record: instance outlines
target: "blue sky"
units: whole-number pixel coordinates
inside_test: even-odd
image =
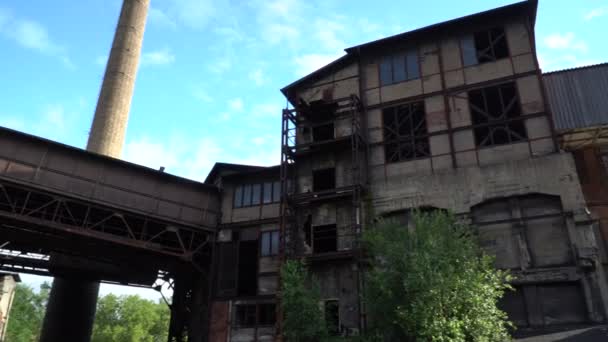
[[[343,0],[248,0],[236,1],[214,0],[152,0],[148,20],[123,157],[128,160],[155,168],[165,166],[167,172],[199,180],[203,180],[215,161],[269,165],[279,163],[280,111],[286,102],[279,89],[341,55],[346,47],[514,2],[506,0],[349,1]],[[86,0],[20,1],[2,0],[0,7],[0,125],[81,147],[85,145],[121,4],[120,0]],[[536,33],[542,68],[546,71],[608,61],[608,48],[604,36],[608,30],[608,0],[540,0]]]

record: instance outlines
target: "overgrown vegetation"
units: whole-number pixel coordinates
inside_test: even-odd
[[[143,299],[138,296],[122,296],[118,297],[110,294],[103,297],[98,300],[96,317],[93,331],[92,342],[166,342],[170,315],[167,305],[161,302],[157,303]],[[50,288],[49,283],[43,283],[39,291],[35,291],[29,286],[22,284],[17,285],[15,297],[8,324],[6,340],[12,342],[33,342],[38,341]]]
[[[373,260],[366,278],[366,303],[371,322],[371,330],[391,341],[436,341],[441,342],[488,341],[510,341],[508,330],[510,326],[506,314],[497,308],[497,302],[510,286],[505,282],[509,280],[509,274],[493,267],[493,258],[483,253],[471,228],[458,222],[453,215],[436,211],[431,213],[413,213],[413,223],[409,228],[390,222],[382,222],[372,229],[365,231],[363,239]]]
[[[354,337],[328,337],[317,288],[304,263],[300,261],[289,261],[282,267],[283,295],[281,303],[284,314],[284,334],[290,342],[322,341],[327,342],[349,341],[370,342],[405,341],[462,342],[466,341],[501,342],[511,340],[508,331],[511,326],[505,313],[497,308],[497,302],[510,287],[507,283],[509,277],[508,273],[494,268],[493,258],[483,253],[471,227],[458,222],[453,215],[438,211],[430,213],[414,213],[411,226],[407,227],[391,222],[381,222],[365,232],[363,238],[370,260],[370,265],[366,275],[365,299],[370,325],[366,336]]]
[[[318,288],[313,280],[308,277],[308,271],[306,265],[301,261],[289,260],[281,267],[282,287],[281,307],[283,314],[283,333],[289,342],[317,342],[328,336],[327,333],[326,325],[320,305],[320,296]]]

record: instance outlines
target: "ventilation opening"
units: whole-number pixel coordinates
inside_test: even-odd
[[[321,125],[319,126],[313,127],[312,132],[313,138],[313,142],[316,142],[330,140],[334,139],[334,126],[333,122],[328,124]]]
[[[331,169],[326,169],[313,171],[313,190],[314,192],[333,189],[335,188],[335,168],[329,168]]]
[[[325,225],[317,226],[313,227],[313,253],[322,253],[333,252],[337,251],[337,228],[336,224],[331,224],[329,225]]]
[[[326,323],[327,331],[330,336],[338,336],[340,333],[339,310],[339,300],[325,300],[324,311],[325,319]]]
[[[257,239],[252,241],[241,241],[239,245],[238,281],[238,295],[243,296],[253,296],[257,294],[257,275],[258,245]]]

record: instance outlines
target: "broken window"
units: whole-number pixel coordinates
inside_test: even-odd
[[[261,233],[261,256],[274,256],[278,254],[279,248],[279,231],[266,231]]]
[[[337,228],[336,224],[331,224],[327,225],[313,226],[313,253],[322,253],[333,252],[337,251]]]
[[[313,170],[313,191],[315,192],[333,189],[335,188],[335,168],[327,168],[329,169]]]
[[[258,325],[263,325],[272,326],[275,324],[276,320],[276,308],[275,304],[259,304],[258,309],[259,314],[258,317]]]
[[[465,66],[469,66],[488,62],[492,62],[509,56],[509,51],[505,32],[503,28],[498,27],[489,30],[478,32],[474,34],[468,35],[461,39],[461,44],[463,61]]]
[[[326,300],[324,303],[324,312],[327,329],[328,334],[331,336],[338,336],[340,333],[339,307],[339,300]]]
[[[476,145],[482,147],[513,143],[527,139],[527,135],[523,120],[521,116],[521,107],[518,98],[516,88],[514,82],[503,84],[470,91],[468,93],[472,121],[474,126],[474,132]]]
[[[257,293],[257,275],[258,253],[258,244],[257,240],[252,240],[248,241],[240,241],[239,244],[238,271],[238,296],[255,296]]]
[[[420,77],[419,63],[418,59],[417,50],[414,49],[403,53],[384,57],[380,64],[380,75],[381,85],[388,85],[408,80],[416,79]]]
[[[384,136],[385,152],[385,159],[387,163],[403,161],[431,156],[430,152],[425,115],[424,102],[420,101],[416,102],[383,109]]]
[[[332,123],[327,123],[329,124],[318,125],[320,126],[315,126],[312,128],[312,132],[313,142],[316,142],[330,140],[334,139],[334,124]]]
[[[235,312],[235,325],[238,327],[252,327],[256,326],[256,304],[240,304],[236,305]]]

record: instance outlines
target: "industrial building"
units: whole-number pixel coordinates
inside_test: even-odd
[[[450,210],[477,228],[483,248],[496,257],[496,266],[513,272],[515,292],[507,293],[501,305],[523,334],[604,323],[608,317],[607,249],[608,227],[605,146],[606,141],[608,74],[606,65],[546,74],[540,71],[535,44],[536,0],[528,0],[348,48],[344,56],[281,89],[291,105],[282,112],[281,164],[269,167],[216,163],[203,184],[114,159],[122,148],[148,1],[125,0],[99,101],[87,151],[0,128],[0,245],[23,254],[0,255],[0,269],[58,276],[47,316],[67,301],[76,317],[45,318],[47,340],[65,333],[73,318],[83,323],[73,340],[86,341],[98,281],[150,286],[159,275],[174,288],[170,336],[179,342],[186,330],[189,341],[274,341],[281,330],[276,316],[280,288],[279,267],[288,258],[306,258],[321,288],[323,310],[335,335],[351,336],[366,330],[368,317],[361,297],[365,277],[360,237],[362,230],[371,229],[376,217],[391,217],[407,225],[412,209]],[[28,252],[51,256],[40,259],[30,258]],[[136,44],[133,53],[126,42]]]
[[[18,274],[13,274],[0,272],[0,342],[5,341],[6,331],[7,331],[9,315],[10,311],[14,298],[16,285],[20,282],[20,278]]]

